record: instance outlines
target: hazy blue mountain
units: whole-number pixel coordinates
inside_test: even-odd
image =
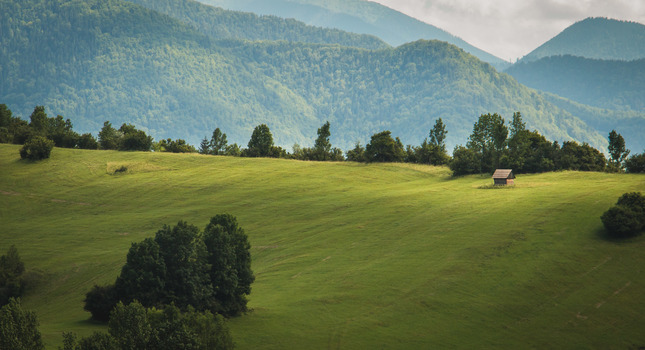
[[[253,13],[225,10],[218,7],[208,6],[193,0],[128,0],[128,1],[165,14],[177,19],[193,27],[202,33],[216,39],[278,40],[315,43],[334,44],[371,49],[387,48],[389,45],[377,37],[370,35],[352,33],[336,29],[314,27],[293,19],[285,19],[275,16],[259,16]]]
[[[574,24],[524,57],[521,61],[534,61],[544,57],[568,55],[597,59],[614,60],[632,60],[645,58],[645,25],[639,23],[603,18],[588,18]]]
[[[551,92],[566,98],[591,106],[619,110],[632,110],[645,112],[645,59],[630,61],[602,60],[570,56],[553,56],[530,62],[520,62],[505,70],[523,84],[541,90]]]
[[[318,128],[328,119],[332,126],[332,143],[346,150],[359,140],[364,144],[373,133],[389,129],[406,144],[420,144],[438,117],[442,117],[448,128],[448,146],[464,144],[479,114],[497,112],[508,118],[516,111],[521,111],[529,127],[538,130],[550,139],[585,141],[601,149],[605,149],[608,130],[594,130],[579,118],[551,103],[541,95],[455,46],[439,41],[419,41],[398,47],[373,50],[345,46],[282,41],[216,40],[186,23],[132,3],[119,0],[0,0],[0,57],[0,103],[6,103],[15,114],[27,117],[35,105],[45,105],[51,115],[59,114],[72,119],[78,132],[98,132],[103,122],[109,120],[114,125],[133,123],[157,138],[182,138],[194,144],[218,126],[229,136],[229,141],[246,145],[254,127],[262,123],[269,125],[278,145],[289,147],[295,143],[311,147]]]
[[[285,18],[294,18],[311,25],[340,29],[351,32],[375,35],[391,45],[396,46],[421,39],[434,39],[448,42],[461,48],[482,60],[491,64],[500,69],[506,68],[510,63],[477,48],[441,29],[408,16],[380,4],[362,0],[198,0],[204,3],[234,10],[245,11],[268,15],[274,15]]]
[[[580,117],[589,126],[597,130],[615,130],[625,138],[628,148],[632,150],[632,153],[640,153],[645,151],[645,112],[630,111],[622,110],[621,111],[588,106],[562,97],[551,93],[542,93],[546,100],[550,103],[572,114]]]

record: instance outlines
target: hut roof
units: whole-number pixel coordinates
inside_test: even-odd
[[[496,169],[496,170],[492,177],[494,179],[514,179],[515,177],[512,171],[512,169]]]

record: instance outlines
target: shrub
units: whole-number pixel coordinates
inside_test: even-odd
[[[20,151],[20,155],[22,159],[39,160],[49,158],[52,150],[54,146],[54,142],[44,137],[40,136],[34,136],[26,142]]]
[[[108,321],[111,312],[117,303],[117,299],[114,285],[100,286],[96,285],[86,294],[84,310],[91,312],[91,318],[98,321]]]
[[[633,192],[623,194],[618,200],[616,205],[612,207],[601,216],[603,224],[610,235],[616,237],[627,237],[639,234],[645,227],[645,197],[639,193]]]

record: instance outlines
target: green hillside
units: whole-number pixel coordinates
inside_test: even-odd
[[[332,144],[347,150],[358,140],[365,144],[371,134],[389,129],[406,144],[420,144],[437,118],[442,117],[448,128],[447,148],[464,143],[480,113],[498,112],[508,119],[515,111],[521,111],[529,127],[537,130],[551,140],[576,140],[589,143],[600,150],[605,149],[608,130],[594,130],[577,117],[552,105],[540,95],[456,47],[439,41],[419,41],[396,48],[369,50],[342,46],[291,42],[217,40],[178,20],[126,1],[30,0],[19,2],[0,0],[5,11],[0,13],[0,45],[0,101],[25,119],[37,104],[46,106],[50,114],[71,118],[78,133],[97,132],[106,119],[114,124],[132,123],[157,139],[182,138],[195,145],[217,127],[226,133],[231,143],[246,144],[254,127],[264,123],[271,128],[277,144],[289,148],[295,143],[308,147],[314,141],[316,129],[328,119],[332,124]],[[174,15],[184,18],[195,11]]]
[[[445,41],[461,48],[482,60],[491,64],[501,70],[509,65],[508,62],[469,44],[463,40],[441,29],[408,16],[382,5],[373,2],[361,0],[269,0],[199,0],[204,3],[229,9],[279,16],[285,18],[295,18],[308,24],[330,28],[338,28],[349,32],[369,34],[379,37],[393,46],[397,46],[422,39]]]
[[[522,61],[533,61],[544,57],[569,55],[595,59],[614,60],[624,60],[628,61],[645,58],[645,24],[604,18],[588,18],[570,26],[562,32],[522,58]]]
[[[256,279],[250,298],[251,313],[229,321],[238,349],[333,348],[637,348],[645,345],[642,296],[645,291],[643,273],[645,236],[616,242],[605,238],[599,217],[625,191],[645,191],[645,178],[641,175],[565,172],[519,176],[513,189],[488,189],[491,178],[475,176],[452,179],[447,168],[396,164],[325,163],[192,155],[53,149],[52,158],[36,163],[19,161],[18,146],[0,144],[0,252],[15,244],[27,267],[30,284],[23,306],[37,312],[48,349],[60,345],[62,330],[84,335],[106,327],[88,321],[89,314],[82,310],[83,295],[93,284],[111,283],[118,274],[131,243],[153,235],[163,225],[185,220],[203,228],[213,214],[226,212],[235,215],[249,237]],[[128,172],[113,174],[123,165]]]
[[[530,128],[536,128],[553,140],[583,139],[603,150],[606,137],[585,125],[580,119],[550,104],[540,95],[520,84],[508,75],[498,73],[494,68],[452,45],[442,42],[421,40],[390,50],[369,51],[349,48],[266,42],[246,44],[231,43],[230,48],[237,57],[249,57],[265,75],[275,79],[313,105],[317,115],[330,121],[344,138],[339,140],[342,147],[356,140],[366,143],[369,135],[387,128],[407,142],[419,144],[428,133],[437,118],[443,118],[449,131],[447,144],[450,150],[456,144],[465,142],[472,129],[473,117],[495,110],[509,119],[514,111],[522,111]]]

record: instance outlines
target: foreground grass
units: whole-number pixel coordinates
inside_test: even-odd
[[[519,176],[516,187],[502,190],[486,189],[491,180],[487,175],[451,179],[447,168],[394,164],[317,163],[269,159],[247,159],[205,156],[54,149],[51,159],[36,163],[20,161],[17,146],[0,145],[0,253],[15,243],[28,268],[31,287],[23,304],[38,313],[42,332],[49,349],[60,344],[62,331],[75,331],[81,336],[106,327],[88,321],[89,314],[83,311],[83,296],[95,284],[112,283],[120,270],[131,243],[153,235],[163,225],[183,220],[204,227],[212,215],[226,212],[235,215],[249,236],[256,278],[249,304],[253,311],[230,322],[234,339],[240,349],[331,348],[624,348],[645,346],[645,314],[644,237],[615,242],[604,237],[599,217],[625,191],[645,191],[645,175],[564,172]],[[114,174],[123,165],[129,171]]]

